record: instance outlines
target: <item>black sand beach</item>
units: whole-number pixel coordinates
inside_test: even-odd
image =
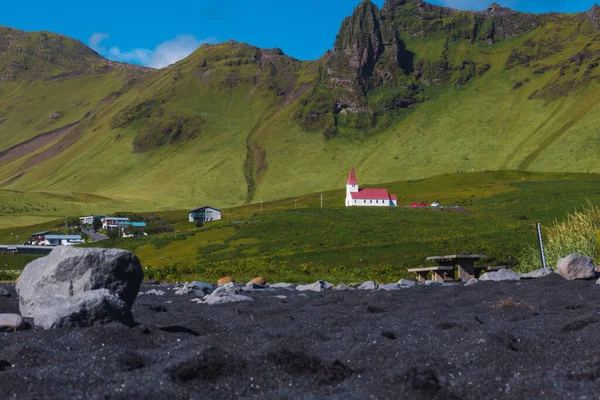
[[[190,302],[194,295],[175,296],[169,286],[142,287],[143,292],[156,288],[168,292],[163,296],[140,296],[132,309],[138,326],[132,328],[116,323],[90,328],[40,330],[0,333],[0,398],[206,398],[363,399],[367,398],[456,399],[539,399],[598,398],[600,387],[600,350],[595,345],[600,319],[600,286],[593,281],[566,281],[555,275],[534,281],[508,282],[480,282],[470,287],[419,287],[398,291],[329,291],[318,293],[282,289],[249,293],[255,301],[213,306]],[[19,312],[14,287],[3,286],[13,294],[10,298],[0,297],[0,313]]]

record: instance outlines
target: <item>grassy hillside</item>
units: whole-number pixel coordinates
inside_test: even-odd
[[[16,192],[74,196],[78,193],[92,194],[113,203],[106,209],[119,210],[118,205],[135,204],[138,210],[186,209],[201,204],[227,207],[343,188],[350,167],[355,166],[361,184],[417,179],[458,171],[495,170],[597,172],[599,107],[600,36],[594,13],[533,15],[517,13],[495,6],[481,13],[458,11],[413,1],[401,2],[389,0],[381,10],[366,0],[342,26],[333,50],[315,62],[302,62],[286,56],[278,49],[266,50],[234,42],[205,46],[173,66],[154,72],[109,62],[78,42],[44,33],[18,35],[31,48],[50,52],[51,63],[33,51],[19,61],[32,67],[0,83],[0,152],[43,133],[80,121],[72,130],[36,142],[25,150],[0,153],[0,189]],[[13,65],[18,54],[7,47],[6,65]],[[373,48],[374,54],[360,58],[362,48]],[[81,212],[98,209],[88,204]],[[14,35],[0,30],[0,38]]]

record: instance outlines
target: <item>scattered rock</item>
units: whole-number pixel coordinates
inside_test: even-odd
[[[332,289],[332,285],[328,282],[319,280],[320,281],[317,281],[312,284],[302,285],[298,285],[295,290],[302,291],[309,291],[320,292],[326,290]]]
[[[502,269],[494,272],[488,272],[482,275],[479,279],[481,281],[507,281],[520,280],[520,274],[510,270],[506,269]]]
[[[397,282],[397,284],[400,286],[408,287],[412,287],[416,285],[417,284],[415,281],[411,280],[402,279]]]
[[[389,291],[396,290],[401,290],[405,288],[400,286],[396,283],[391,283],[389,284],[383,284],[378,286],[378,289],[381,290]]]
[[[429,280],[428,279],[425,283],[426,286],[443,286],[444,284],[444,282]]]
[[[19,314],[0,314],[0,332],[12,332],[17,330],[21,330],[26,329],[27,325],[23,319]]]
[[[214,290],[211,294],[206,296],[203,301],[206,304],[213,305],[231,303],[239,302],[244,301],[252,301],[254,300],[250,297],[238,294],[239,292],[239,287],[233,283],[228,283]]]
[[[162,296],[166,293],[164,291],[160,290],[153,289],[145,293],[145,295],[151,295]]]
[[[474,278],[470,279],[464,286],[471,286],[477,283],[478,283],[478,279]]]
[[[557,265],[557,272],[564,278],[568,280],[574,280],[591,279],[595,278],[595,266],[591,258],[589,257],[578,254],[572,254],[564,258],[558,260]]]
[[[266,284],[266,282],[265,278],[261,277],[259,277],[252,279],[249,283],[264,285]]]
[[[256,283],[249,282],[245,285],[245,289],[248,290],[259,290],[268,288],[265,285]]]
[[[554,271],[549,268],[542,268],[525,274],[521,275],[521,279],[535,279],[543,277],[555,273]]]
[[[270,288],[278,288],[289,289],[293,289],[294,287],[294,285],[289,283],[277,283],[275,284],[269,285]]]
[[[203,301],[202,299],[198,298],[194,298],[189,301],[191,302],[196,302],[198,304],[202,303]]]
[[[46,329],[56,328],[85,327],[94,325],[100,323],[107,323],[113,321],[119,321],[128,324],[132,324],[133,320],[130,309],[124,301],[108,289],[97,289],[99,290],[86,291],[78,294],[68,299],[54,302],[51,307],[46,307],[44,314],[39,314],[34,317],[35,324]]]
[[[218,282],[219,285],[224,285],[229,283],[233,283],[234,281],[232,277],[228,276],[229,277],[224,277],[219,279]]]
[[[596,282],[596,284],[600,284],[600,277]]]
[[[358,289],[363,290],[376,290],[378,286],[374,281],[369,281],[365,282],[358,287]]]
[[[214,286],[210,283],[199,281],[194,281],[188,284],[189,288],[201,290],[202,291],[206,294],[210,294],[214,290]]]
[[[333,290],[344,291],[353,290],[355,289],[347,285],[343,284],[339,284],[339,285],[333,287]]]
[[[0,297],[11,297],[10,291],[9,293],[6,289],[5,289],[0,287]]]
[[[18,281],[16,288],[19,298],[19,307],[23,317],[34,319],[34,323],[46,327],[89,326],[97,323],[104,323],[114,319],[127,323],[131,321],[130,310],[137,296],[143,277],[143,272],[138,258],[131,252],[115,249],[78,248],[69,246],[58,246],[48,256],[34,260],[26,266]]]

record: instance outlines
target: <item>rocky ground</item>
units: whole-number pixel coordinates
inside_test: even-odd
[[[303,292],[288,289],[260,290],[244,293],[254,300],[215,306],[190,302],[194,294],[176,295],[171,285],[143,286],[141,291],[162,290],[165,295],[140,295],[134,306],[135,328],[116,323],[98,327],[43,330],[36,328],[18,332],[0,333],[0,398],[307,398],[423,398],[455,399],[536,398],[597,398],[600,387],[600,350],[596,349],[595,337],[600,326],[600,286],[593,281],[567,281],[555,274],[534,281],[480,282],[470,286],[419,286],[396,291],[370,290]],[[12,297],[0,297],[0,313],[19,313],[15,287],[5,286]]]

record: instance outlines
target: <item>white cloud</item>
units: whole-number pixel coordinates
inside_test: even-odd
[[[110,34],[97,32],[92,34],[88,40],[88,44],[91,48],[100,53],[104,53],[106,52],[106,48],[104,47],[100,47],[100,45],[103,41],[109,37],[109,35]]]
[[[177,35],[174,39],[166,41],[160,44],[153,50],[139,48],[128,51],[123,51],[117,47],[112,47],[108,52],[108,57],[114,60],[121,61],[132,62],[147,66],[154,68],[162,68],[174,63],[188,56],[199,47],[202,43],[216,43],[217,39],[213,37],[206,39],[197,39],[191,35]]]

